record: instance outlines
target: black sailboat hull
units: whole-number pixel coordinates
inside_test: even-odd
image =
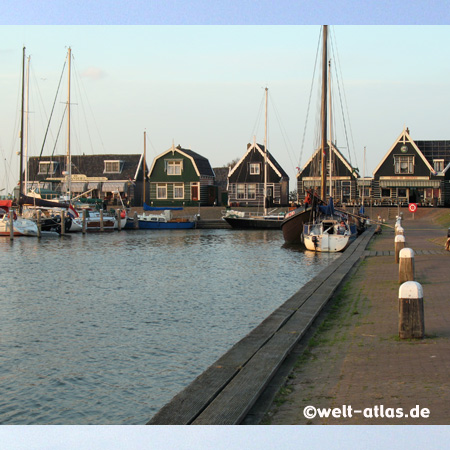
[[[303,230],[303,225],[311,220],[312,208],[306,210],[303,208],[297,208],[296,210],[292,211],[286,215],[285,219],[281,222],[281,230],[282,230],[284,239],[286,244],[301,244],[302,240],[301,238]]]
[[[282,224],[283,220],[274,219],[254,218],[228,217],[223,219],[233,228],[236,229],[280,229]]]

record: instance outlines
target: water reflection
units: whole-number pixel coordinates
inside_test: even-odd
[[[162,406],[294,293],[337,255],[309,254],[283,246],[281,233],[272,231],[204,230],[150,231],[76,235],[47,239],[15,239],[12,245],[8,239],[0,240],[0,260],[3,270],[4,295],[0,305],[0,313],[3,319],[0,340],[3,394],[0,399],[0,422],[14,424],[143,424]]]

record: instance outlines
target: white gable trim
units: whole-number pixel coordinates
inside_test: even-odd
[[[417,146],[408,133],[405,128],[400,135],[391,147],[374,171],[373,174],[374,177],[376,173],[384,163],[399,142],[401,141],[405,143],[407,142],[412,145],[412,146],[416,151],[421,158],[432,173],[434,173],[434,169]]]
[[[173,145],[172,146],[172,147],[154,158],[152,165],[149,171],[149,177],[152,173],[155,165],[157,160],[158,160],[167,154],[171,152],[173,153],[177,152],[181,154],[190,160],[191,160],[192,163],[197,175],[200,177],[200,173],[194,159],[189,155],[185,153],[181,150]]]
[[[228,177],[230,177],[245,160],[248,155],[252,150],[256,148],[264,158],[264,152],[259,146],[257,143],[253,143],[247,150],[247,151],[244,155],[234,167],[234,168],[229,171]],[[272,162],[268,156],[267,161],[268,165],[272,168],[279,177],[282,178],[282,174],[280,172]]]

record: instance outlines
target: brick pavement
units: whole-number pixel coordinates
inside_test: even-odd
[[[336,298],[336,307],[332,308],[318,332],[309,342],[309,346],[291,373],[263,423],[278,424],[448,424],[450,419],[450,253],[444,250],[446,229],[432,222],[433,211],[415,215],[405,214],[404,224],[406,245],[416,251],[415,260],[415,279],[423,286],[426,336],[423,340],[399,340],[398,335],[398,266],[393,255],[394,243],[394,229],[384,228],[382,234],[371,241],[367,254],[386,254],[386,256],[367,256]],[[306,419],[302,410],[308,405],[327,408],[340,408],[347,405],[363,413],[353,413],[351,417]],[[430,409],[429,418],[406,418],[376,417],[375,407],[379,408],[378,417],[383,405],[386,415],[397,414],[394,408],[402,408],[404,413],[417,406]],[[365,408],[372,408],[373,418],[364,417],[371,412]]]

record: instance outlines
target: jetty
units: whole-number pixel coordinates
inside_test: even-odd
[[[302,421],[298,418],[304,404],[305,391],[301,389],[287,396],[285,411],[273,402],[279,389],[286,383],[292,383],[295,362],[308,345],[308,341],[326,316],[325,308],[337,297],[344,285],[362,285],[371,287],[371,299],[377,307],[380,302],[385,306],[377,315],[376,320],[372,325],[374,336],[380,335],[379,330],[386,330],[386,324],[390,324],[390,332],[385,338],[399,344],[398,333],[398,275],[399,265],[396,261],[394,242],[396,231],[389,212],[385,210],[388,216],[384,221],[391,226],[383,227],[381,234],[374,235],[376,227],[372,226],[364,233],[334,262],[322,271],[277,309],[257,327],[228,351],[152,417],[148,424],[190,424],[209,425],[274,423],[278,424],[319,423],[306,419]],[[446,228],[435,224],[429,224],[424,211],[423,216],[405,220],[406,245],[415,247],[416,267],[420,268],[418,279],[430,270],[436,275],[436,287],[425,285],[425,330],[428,326],[427,305],[427,293],[441,303],[448,291],[449,282],[442,284],[450,272],[450,252],[445,251]],[[371,344],[368,357],[375,359],[380,366],[365,370],[358,364],[345,373],[349,381],[358,379],[371,394],[370,384],[364,381],[366,373],[370,369],[370,382],[376,384],[378,379],[395,360],[398,371],[406,378],[404,359],[397,356],[398,348],[390,356],[388,365],[383,354],[386,349],[370,336]],[[361,404],[361,386],[352,395],[344,396],[343,404]],[[330,383],[329,389],[323,386],[321,391],[326,390],[330,398],[334,398],[336,384]],[[355,276],[370,266],[374,273],[364,275],[363,280]],[[450,358],[446,358],[446,369],[440,368],[441,375],[447,374]],[[410,342],[408,350],[413,356],[416,352]],[[291,407],[291,402],[299,402],[296,407]],[[374,403],[369,394],[367,402]],[[359,264],[364,260],[370,263],[363,265]],[[350,422],[344,423],[367,423],[363,421]],[[408,367],[413,371],[419,367]],[[343,423],[336,420],[330,423]],[[330,377],[338,376],[334,372]],[[324,356],[325,365],[328,359]]]

